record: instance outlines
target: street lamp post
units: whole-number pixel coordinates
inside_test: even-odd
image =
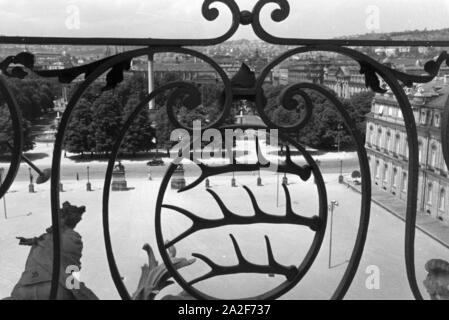
[[[34,178],[31,171],[31,168],[30,167],[28,168],[29,172],[29,193],[33,193],[35,192],[34,188],[34,184],[33,182]]]
[[[340,153],[340,142],[341,136],[340,138],[341,131],[343,128],[341,124],[338,124],[337,129],[338,130],[337,137],[338,153]]]
[[[5,218],[6,219],[7,219],[7,215],[6,198],[6,192],[3,197],[4,214]],[[2,185],[3,181],[4,168],[2,166],[0,169],[0,185]]]
[[[342,183],[343,181],[343,173],[342,175],[343,171],[342,173],[343,169],[343,161],[344,160],[340,159],[340,174],[338,179],[339,183]]]
[[[338,150],[338,154],[340,154],[340,145],[341,135],[341,131],[343,128],[341,124],[338,124],[338,128],[337,126],[338,131],[337,138]],[[342,172],[343,168],[343,161],[344,160],[340,159],[340,174],[338,178],[338,182],[341,183],[343,182],[343,176]]]
[[[92,191],[90,180],[90,168],[91,167],[87,166],[87,177],[86,190],[88,191]]]
[[[331,263],[332,251],[332,241],[333,223],[333,216],[334,208],[339,206],[337,205],[339,205],[337,201],[336,200],[332,200],[329,206],[330,214],[330,232],[329,251],[329,260],[328,265],[330,270],[332,267]]]

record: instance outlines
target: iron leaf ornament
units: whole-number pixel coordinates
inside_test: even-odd
[[[112,59],[117,55],[112,56],[83,65],[69,68],[54,70],[43,70],[35,68],[35,57],[32,53],[26,52],[22,52],[14,56],[9,56],[0,63],[0,69],[4,75],[15,78],[24,79],[28,74],[24,69],[24,67],[30,70],[34,73],[42,77],[48,78],[57,77],[60,83],[70,83],[84,73],[85,79],[102,64]],[[131,59],[128,59],[113,66],[106,75],[106,85],[101,89],[104,91],[114,89],[118,84],[122,82],[124,78],[123,73],[131,68]]]

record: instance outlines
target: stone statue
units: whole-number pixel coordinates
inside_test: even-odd
[[[449,262],[439,259],[433,259],[426,262],[425,268],[428,273],[427,277],[423,282],[432,300],[449,300]]]
[[[84,299],[88,300],[97,299],[94,293],[85,286],[84,283],[77,281],[72,274],[73,271],[80,271],[83,245],[80,234],[74,230],[76,226],[81,220],[82,214],[86,211],[84,206],[77,207],[72,205],[68,202],[64,202],[59,212],[60,214],[61,228],[60,232],[61,240],[61,263],[59,285],[57,299],[74,300]],[[31,246],[30,252],[26,262],[25,269],[11,294],[11,299],[18,300],[43,300],[49,298],[51,285],[53,256],[53,231],[50,226],[45,233],[38,237],[30,238],[18,237],[19,241],[19,245],[24,245]]]
[[[80,221],[85,210],[84,206],[77,207],[72,205],[68,202],[64,202],[60,210],[61,230],[61,264],[59,285],[57,297],[58,300],[98,300],[97,296],[82,282],[74,281],[73,270],[80,271],[83,245],[81,237],[74,229]],[[42,236],[31,238],[17,237],[20,245],[31,246],[24,270],[20,279],[13,289],[11,296],[5,299],[20,300],[45,300],[49,298],[51,286],[53,255],[53,234],[51,226]],[[136,290],[132,297],[135,300],[153,300],[161,290],[174,282],[168,279],[172,278],[165,265],[157,262],[150,244],[145,244],[142,249],[146,251],[148,258],[148,264],[143,265],[141,269],[141,276]],[[195,263],[195,259],[176,258],[176,248],[173,246],[168,249],[173,266],[177,270]],[[182,291],[179,295],[168,295],[161,298],[167,300],[190,300],[194,298]]]
[[[147,252],[148,258],[148,264],[142,265],[141,276],[137,288],[132,297],[135,300],[154,300],[157,294],[164,288],[173,283],[174,282],[168,279],[172,278],[164,264],[159,265],[149,244],[145,244],[142,249]],[[168,249],[171,260],[173,265],[176,270],[186,267],[194,263],[196,259],[176,258],[176,248],[173,246]],[[161,298],[164,300],[191,300],[195,299],[183,291],[178,295],[168,295]]]
[[[120,160],[117,165],[116,165],[114,169],[117,171],[125,171],[125,167],[124,166],[121,162]]]

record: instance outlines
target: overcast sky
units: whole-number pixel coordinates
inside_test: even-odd
[[[202,38],[219,36],[230,24],[230,14],[222,3],[213,4],[220,9],[221,16],[213,22],[206,21],[201,15],[201,0],[29,0],[0,0],[0,35],[39,36],[100,37]],[[276,5],[268,4],[263,13],[262,20],[267,30],[279,36],[311,38],[329,38],[346,35],[361,34],[373,31],[384,32],[418,29],[433,29],[449,27],[449,0],[289,0],[292,10],[289,19],[281,23],[273,23],[269,18],[269,14]],[[255,38],[250,27],[242,26],[234,38]],[[242,10],[251,9],[257,0],[236,0]]]

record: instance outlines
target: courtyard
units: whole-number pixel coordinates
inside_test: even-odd
[[[247,226],[229,226],[197,232],[176,244],[178,256],[190,257],[192,253],[202,253],[218,264],[231,265],[237,261],[229,234],[233,233],[245,257],[252,262],[262,264],[268,260],[263,235],[269,236],[276,260],[286,265],[298,265],[308,250],[314,233],[306,227],[300,226],[259,224]],[[150,181],[145,177],[128,179],[129,191],[111,193],[110,204],[110,229],[115,258],[125,285],[131,294],[136,289],[140,274],[140,267],[148,260],[142,248],[144,243],[149,243],[155,250],[157,258],[161,261],[156,245],[154,219],[156,199],[162,177],[157,176]],[[372,202],[370,227],[364,253],[356,276],[345,298],[350,299],[413,299],[406,277],[403,248],[404,244],[404,222]],[[330,219],[320,251],[310,270],[298,285],[283,297],[289,299],[329,299],[343,275],[354,244],[360,212],[360,195],[337,182],[338,174],[324,174],[328,200],[338,200],[339,206],[334,210],[331,258],[329,262]],[[29,247],[18,246],[17,236],[31,237],[41,235],[50,224],[49,184],[36,186],[36,193],[28,194],[28,182],[19,180],[12,187],[6,198],[8,218],[0,220],[0,297],[8,296],[23,270]],[[103,180],[92,179],[93,192],[86,192],[84,181],[66,179],[64,183],[64,190],[61,194],[61,202],[67,200],[76,205],[86,205],[87,211],[77,228],[83,239],[84,245],[80,278],[102,299],[119,299],[111,278],[105,253],[102,226],[102,198]],[[283,190],[279,186],[280,177],[272,172],[261,171],[262,187],[256,186],[257,172],[236,175],[237,187],[231,188],[231,174],[212,177],[210,181],[212,190],[216,192],[231,211],[241,215],[252,215],[253,211],[248,195],[241,186],[245,185],[250,188],[264,211],[273,214],[285,215],[285,198]],[[236,298],[250,296],[270,289],[284,281],[283,276],[251,275],[222,276],[201,282],[195,286],[205,292],[221,298]],[[168,189],[164,197],[164,202],[184,208],[199,216],[214,219],[222,217],[219,208],[202,183],[194,189],[181,193]],[[287,175],[294,212],[309,217],[318,214],[318,197],[313,179],[304,182],[295,176]],[[418,281],[422,292],[426,293],[422,283],[426,275],[424,265],[429,259],[448,257],[449,250],[417,229],[416,240],[416,265]],[[190,226],[189,220],[173,210],[162,209],[162,228],[165,239],[172,239]],[[181,272],[184,278],[190,280],[207,272],[209,267],[198,259],[194,264]],[[169,293],[176,294],[183,290],[175,283],[161,292],[158,299]],[[378,286],[370,286],[373,270],[379,270]],[[192,182],[194,173],[186,176],[187,183]]]

